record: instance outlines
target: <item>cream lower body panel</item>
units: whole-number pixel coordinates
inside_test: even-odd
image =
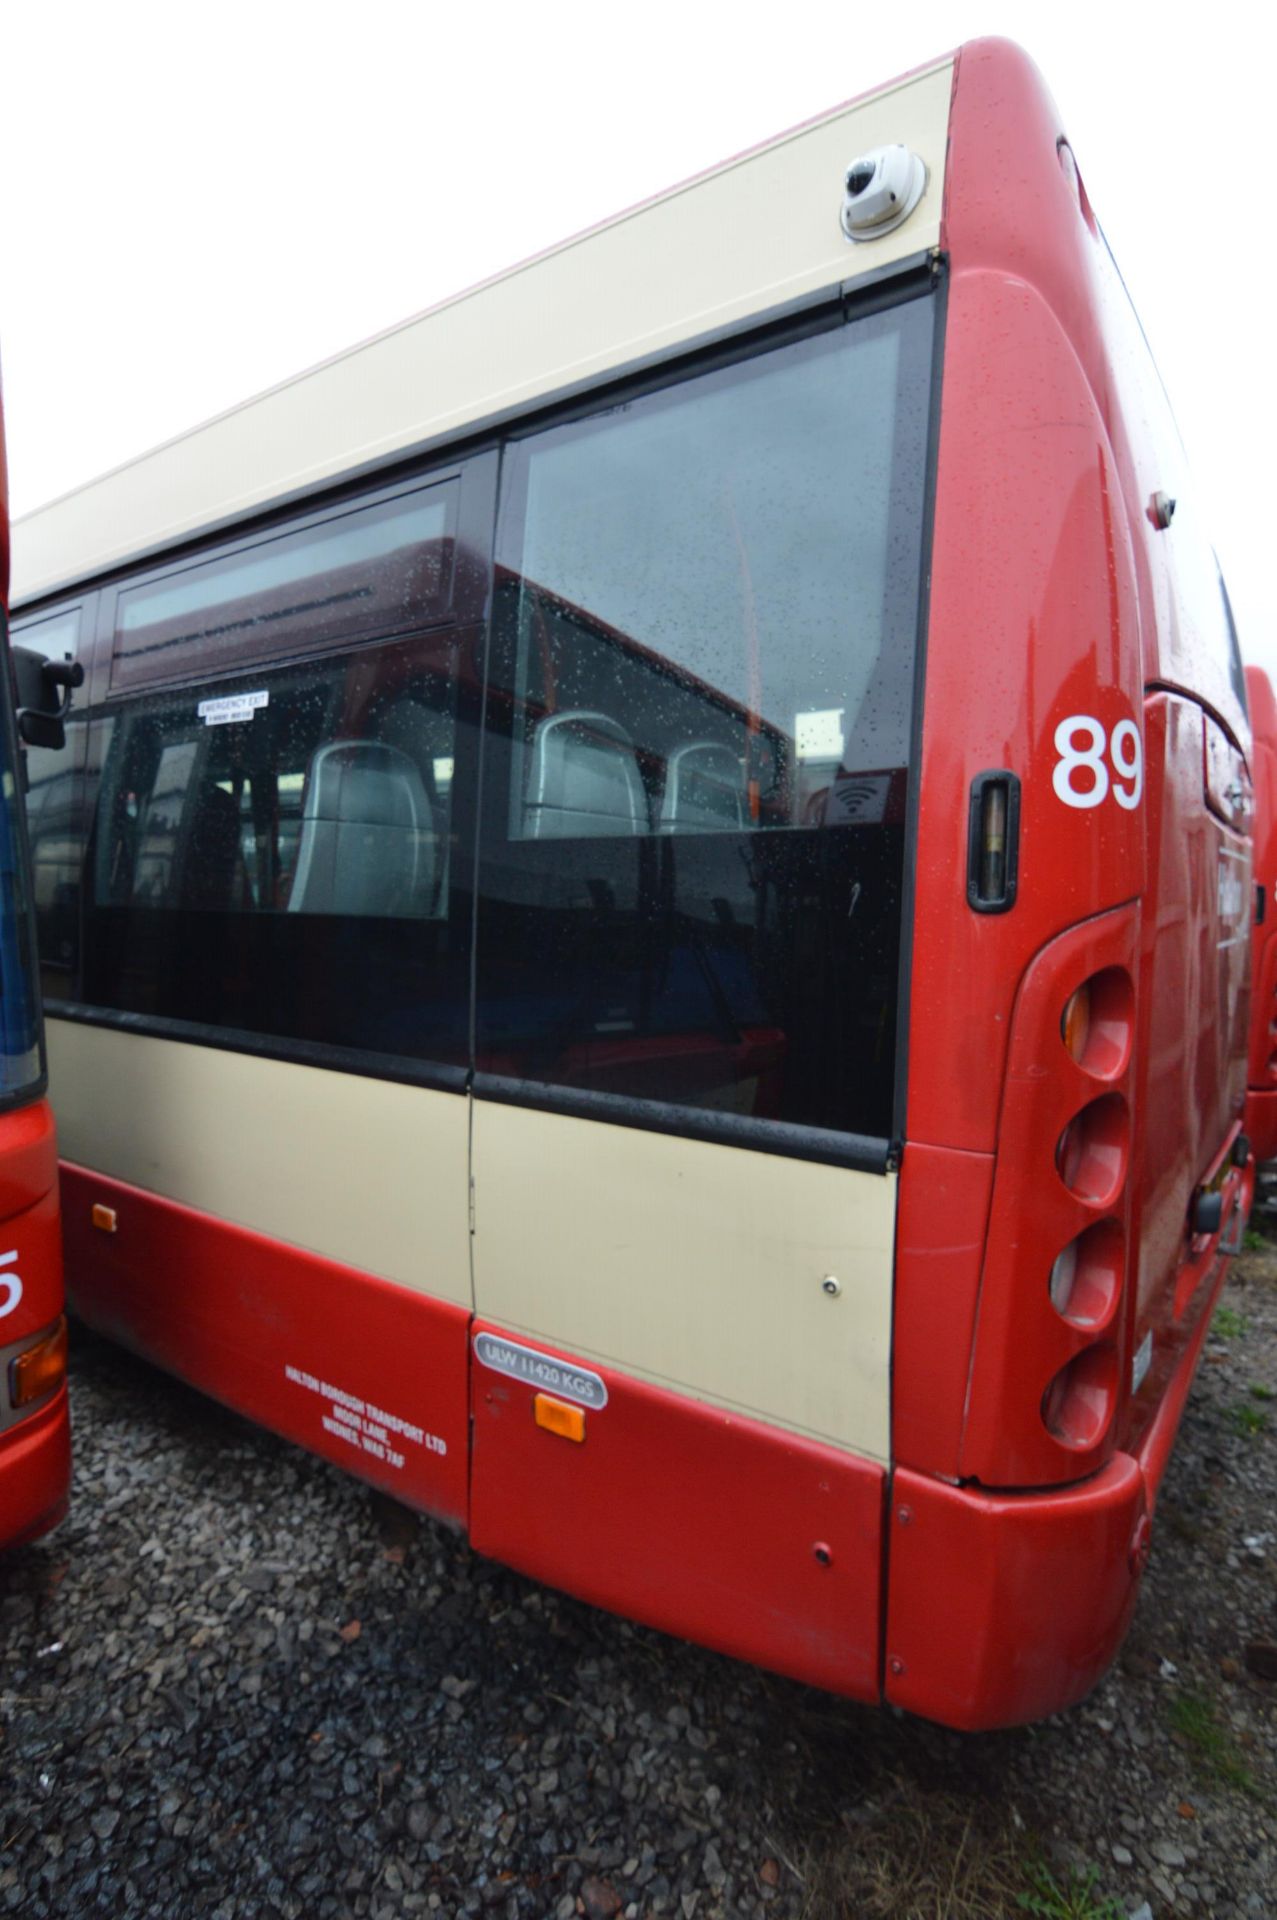
[[[464,1096],[56,1018],[48,1024],[51,1091],[64,1158],[154,1194],[477,1312],[486,1320],[672,1390],[885,1461],[889,1458],[890,1350],[896,1178],[480,1100],[473,1108],[474,1241],[469,1230],[469,1106]]]
[[[477,1314],[583,1359],[594,1359],[646,1380],[886,1462],[889,1453],[890,1353],[896,1178],[478,1100],[473,1117],[475,1200],[474,1272]]]
[[[62,1157],[157,1195],[458,1305],[471,1306],[468,1200],[468,1114],[465,1096],[104,1027],[48,1020],[50,1086]]]

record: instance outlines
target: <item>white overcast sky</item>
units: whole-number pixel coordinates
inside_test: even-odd
[[[1269,578],[1275,441],[1272,186],[1275,13],[1231,0],[1189,5],[1059,0],[1047,5],[715,0],[527,1],[517,7],[396,0],[219,0],[211,6],[42,2],[4,11],[0,163],[4,202],[0,326],[13,510],[19,514],[253,393],[640,199],[981,33],[1003,33],[1023,44],[1044,70],[1171,395],[1234,601],[1245,655],[1277,674],[1277,623]]]

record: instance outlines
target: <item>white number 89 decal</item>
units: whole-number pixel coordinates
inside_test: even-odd
[[[1116,723],[1110,740],[1102,724],[1092,716],[1078,713],[1061,720],[1054,733],[1054,747],[1059,756],[1053,772],[1053,787],[1058,798],[1069,807],[1086,810],[1100,806],[1111,792],[1118,805],[1128,811],[1137,807],[1142,796],[1143,778],[1142,743],[1136,724],[1129,718]],[[1113,774],[1105,758],[1106,750]]]

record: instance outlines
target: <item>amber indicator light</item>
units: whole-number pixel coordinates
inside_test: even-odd
[[[37,1343],[12,1361],[10,1367],[10,1398],[14,1410],[30,1405],[53,1392],[66,1377],[68,1338],[65,1317],[60,1317],[54,1329]]]
[[[103,1204],[98,1203],[93,1205],[91,1217],[93,1226],[99,1230],[110,1233],[117,1232],[117,1217],[116,1210]]]
[[[1089,985],[1084,983],[1071,996],[1064,1011],[1061,1024],[1062,1037],[1067,1050],[1074,1060],[1080,1062],[1085,1054],[1090,1035],[1091,1013]]]
[[[542,1393],[534,1395],[533,1405],[536,1424],[550,1432],[577,1443],[583,1442],[585,1438],[585,1410],[581,1407],[564,1402]]]

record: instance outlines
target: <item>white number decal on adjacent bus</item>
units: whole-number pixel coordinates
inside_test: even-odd
[[[1099,807],[1111,792],[1118,806],[1131,811],[1141,802],[1143,782],[1142,744],[1137,725],[1129,718],[1116,723],[1110,740],[1103,725],[1091,715],[1074,714],[1061,721],[1054,732],[1054,746],[1059,757],[1053,772],[1053,787],[1058,798],[1067,806],[1084,810]],[[1107,751],[1112,767],[1112,776],[1104,757]],[[1075,776],[1081,775],[1083,784],[1075,785]]]
[[[23,1295],[23,1285],[19,1274],[0,1272],[0,1320],[16,1309],[20,1303]],[[19,1258],[16,1249],[0,1255],[0,1268],[8,1267]]]

